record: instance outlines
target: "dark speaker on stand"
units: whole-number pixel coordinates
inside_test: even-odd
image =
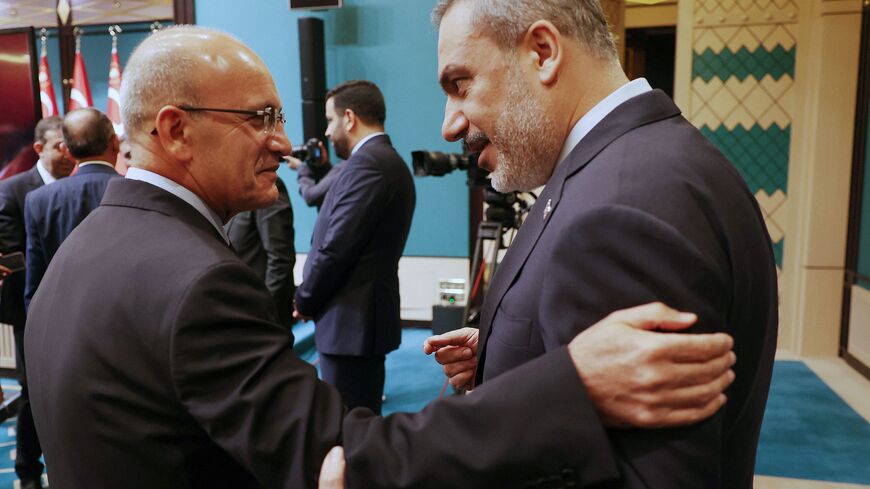
[[[323,140],[327,125],[324,112],[326,87],[325,52],[324,43],[324,24],[321,19],[310,17],[298,18],[302,105],[303,127],[304,140],[306,141],[312,138]]]

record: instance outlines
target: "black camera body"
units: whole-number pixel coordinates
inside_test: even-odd
[[[457,170],[465,170],[468,176],[467,185],[471,187],[489,187],[489,182],[487,178],[488,172],[477,165],[478,153],[446,153],[435,151],[418,150],[412,152],[412,162],[415,176],[442,176]]]
[[[320,146],[319,147],[320,141],[316,138],[311,138],[302,145],[298,146],[293,146],[291,156],[302,161],[310,167],[315,168],[322,166],[322,158]]]
[[[418,150],[412,152],[412,162],[415,176],[442,176],[457,170],[466,170],[468,178],[466,183],[469,187],[484,188],[484,199],[488,206],[484,215],[485,221],[500,223],[502,227],[508,229],[513,228],[518,229],[521,222],[520,214],[527,210],[526,202],[518,198],[516,192],[500,193],[494,190],[488,177],[489,172],[478,165],[478,153],[472,153],[456,154],[433,151]]]

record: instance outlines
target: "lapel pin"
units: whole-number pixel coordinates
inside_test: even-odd
[[[552,210],[552,206],[551,205],[552,201],[553,200],[549,199],[548,200],[545,207],[543,211],[543,219],[547,219]]]

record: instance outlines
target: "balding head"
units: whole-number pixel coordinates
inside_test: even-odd
[[[123,123],[132,140],[153,130],[154,119],[161,108],[167,105],[184,106],[199,106],[204,97],[204,91],[218,84],[222,79],[235,77],[246,68],[257,71],[266,71],[265,65],[255,53],[233,36],[214,29],[185,25],[166,28],[148,37],[134,50],[125,67],[121,90]]]
[[[71,158],[76,161],[99,159],[115,163],[114,155],[110,160],[105,157],[112,154],[117,155],[118,141],[111,120],[103,113],[93,108],[82,108],[70,112],[63,118],[62,129],[64,144]]]
[[[122,84],[123,116],[127,137],[134,155],[132,166],[159,174],[192,191],[226,221],[236,212],[270,206],[278,196],[275,184],[279,160],[293,149],[284,130],[282,104],[273,80],[263,61],[249,48],[232,36],[216,30],[190,26],[178,26],[155,33],[140,44],[129,59]]]

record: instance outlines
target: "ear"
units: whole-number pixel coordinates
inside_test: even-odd
[[[61,141],[59,144],[59,148],[60,150],[63,154],[66,159],[70,161],[76,161],[76,158],[71,154],[69,149],[65,142]]]
[[[44,143],[37,141],[35,141],[32,146],[34,151],[38,154],[42,153],[44,149]]]
[[[355,126],[356,128],[357,122],[357,117],[355,113],[352,109],[345,109],[344,115],[344,122],[346,131],[348,132],[352,131]]]
[[[175,159],[181,161],[190,161],[193,155],[190,128],[188,124],[189,119],[187,113],[177,107],[171,106],[165,106],[158,113],[155,119],[155,124],[157,133],[156,137],[164,150]]]
[[[557,28],[550,21],[538,20],[530,26],[521,42],[521,46],[531,58],[539,80],[543,84],[549,86],[556,82],[564,60],[563,37]]]
[[[111,137],[109,144],[109,148],[112,152],[116,154],[120,153],[120,141],[117,135],[118,134],[113,134]]]

